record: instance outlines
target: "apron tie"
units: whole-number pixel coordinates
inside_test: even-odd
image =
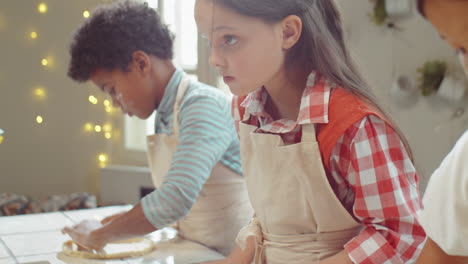
[[[260,242],[256,244],[255,254],[254,257],[254,262],[252,263],[266,264],[265,252],[264,251],[265,248],[262,242]]]
[[[258,264],[263,264],[267,263],[265,251],[267,247],[270,247],[290,252],[313,254],[319,254],[325,252],[333,252],[335,254],[342,250],[343,250],[343,245],[358,234],[363,227],[357,227],[339,231],[320,233],[315,233],[288,235],[281,235],[262,232],[259,220],[257,218],[253,218],[250,224],[241,230],[236,240],[238,245],[244,250],[246,246],[246,241],[248,237],[253,236],[255,237],[255,254],[253,259],[253,263]]]

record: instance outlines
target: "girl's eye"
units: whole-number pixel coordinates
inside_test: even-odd
[[[109,92],[110,95],[114,95],[115,93],[115,89],[113,88],[111,88]]]
[[[231,35],[228,35],[224,36],[224,41],[226,45],[235,45],[238,41],[237,37]]]

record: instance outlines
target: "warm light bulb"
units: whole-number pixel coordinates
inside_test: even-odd
[[[44,3],[40,3],[38,6],[38,11],[41,13],[46,13],[48,8],[46,4]]]
[[[89,132],[93,131],[94,127],[93,127],[92,123],[88,122],[86,124],[85,122],[84,129],[86,132]]]
[[[90,16],[90,12],[87,10],[86,9],[83,13],[83,16],[84,18],[88,18]]]
[[[98,158],[100,162],[106,162],[108,158],[106,154],[102,153],[103,154],[99,154]]]
[[[110,101],[106,99],[106,100],[103,101],[104,106],[109,107],[110,105]]]
[[[106,153],[102,153],[98,155],[98,158],[99,166],[102,168],[106,167],[106,165],[108,161],[108,155]]]
[[[45,58],[44,57],[41,61],[41,63],[43,66],[47,66],[49,63],[47,59]]]
[[[110,132],[106,132],[105,134],[105,138],[107,139],[111,139],[112,136]]]
[[[111,108],[113,107],[107,106],[106,105],[105,110],[107,113],[112,113],[113,109]]]
[[[30,38],[32,39],[36,39],[38,36],[39,35],[35,32],[33,30],[30,34]]]
[[[38,88],[35,88],[33,92],[35,97],[38,99],[44,99],[46,97],[46,93],[45,89],[41,87],[36,87]]]
[[[43,122],[43,117],[39,115],[37,116],[36,117],[36,121],[38,124],[42,124]]]
[[[93,104],[97,104],[98,102],[98,100],[95,96],[91,95],[88,97],[89,102]]]
[[[1,134],[0,137],[0,143],[1,145],[4,140],[4,138]]]
[[[96,125],[94,128],[95,131],[99,133],[100,131],[101,133],[102,129],[100,125]]]

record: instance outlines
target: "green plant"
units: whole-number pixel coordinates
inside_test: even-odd
[[[371,16],[373,22],[378,25],[381,26],[385,25],[388,17],[388,13],[387,13],[385,4],[386,0],[374,0],[375,3],[374,4],[373,12]]]
[[[419,78],[419,83],[420,81],[419,87],[421,90],[423,96],[428,96],[437,91],[444,77],[447,70],[447,64],[442,61],[435,60],[433,61],[429,61],[425,63],[422,67],[418,68]]]

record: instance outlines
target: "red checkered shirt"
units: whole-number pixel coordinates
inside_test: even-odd
[[[368,115],[348,128],[335,145],[330,156],[330,169],[327,173],[330,185],[343,205],[364,227],[361,233],[346,244],[344,248],[353,262],[361,264],[387,264],[413,263],[419,255],[425,237],[425,233],[416,217],[422,206],[418,186],[418,176],[413,164],[400,138],[393,128],[377,116]],[[328,123],[328,110],[330,95],[334,85],[315,73],[310,73],[302,98],[298,120],[273,120],[264,108],[268,95],[265,89],[261,88],[244,97],[234,97],[232,107],[237,129],[245,111],[252,116],[248,124],[258,126],[257,133],[267,133],[280,134],[286,144],[298,143],[301,139],[301,125],[308,123]]]

